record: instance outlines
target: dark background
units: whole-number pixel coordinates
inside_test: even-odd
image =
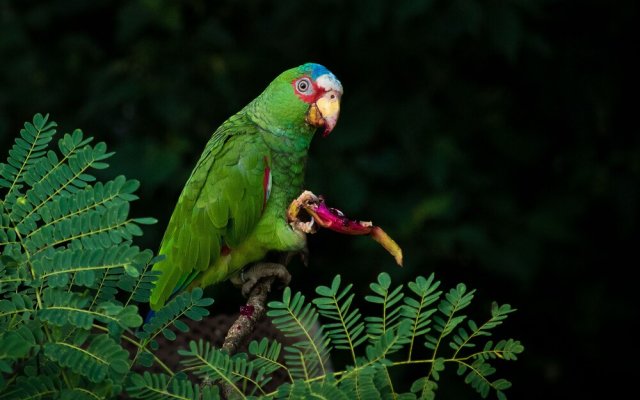
[[[616,357],[630,359],[638,352],[629,323],[638,316],[631,273],[637,268],[640,140],[637,130],[637,91],[630,88],[639,71],[631,56],[638,51],[637,1],[465,0],[256,1],[0,1],[0,151],[2,159],[22,124],[37,112],[50,113],[65,133],[79,127],[117,152],[103,178],[122,173],[143,182],[133,215],[158,217],[160,223],[147,229],[140,244],[156,249],[179,192],[209,136],[221,122],[251,100],[281,71],[308,61],[322,63],[336,74],[345,87],[341,120],[330,137],[313,141],[306,185],[354,218],[369,219],[384,227],[404,248],[406,263],[402,270],[371,240],[322,232],[310,238],[311,266],[292,265],[293,287],[311,295],[314,286],[328,283],[336,272],[363,292],[380,271],[389,271],[397,283],[434,272],[449,287],[461,281],[478,290],[472,312],[475,320],[484,318],[493,299],[519,309],[499,331],[500,336],[521,339],[527,349],[518,362],[498,365],[499,374],[513,381],[510,398],[586,398],[624,384],[635,368],[616,363]],[[476,398],[475,393],[455,377],[439,391],[441,398]],[[240,296],[220,288],[212,312],[238,309]]]

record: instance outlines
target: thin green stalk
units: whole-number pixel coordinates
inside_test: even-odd
[[[122,339],[136,346],[138,350],[136,356],[132,362],[132,366],[134,365],[138,354],[142,351],[146,350],[146,347],[135,340],[126,335],[122,335]],[[151,352],[149,352],[157,363],[171,376],[173,377],[175,374],[167,365],[154,354]],[[100,325],[94,324],[91,326],[96,329],[101,330],[108,333],[108,329]]]

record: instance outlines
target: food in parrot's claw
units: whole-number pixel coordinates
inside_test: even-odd
[[[393,239],[386,234],[380,227],[374,225],[369,221],[358,221],[349,219],[338,209],[327,207],[322,196],[317,196],[309,191],[304,191],[301,195],[290,204],[287,215],[289,222],[294,230],[300,231],[306,233],[315,233],[318,226],[332,230],[339,233],[353,235],[369,235],[386,249],[395,259],[398,265],[402,267],[403,261],[402,250]],[[300,212],[303,208],[311,218],[309,221],[302,221]]]

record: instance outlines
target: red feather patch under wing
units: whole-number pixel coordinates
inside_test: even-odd
[[[263,194],[264,192],[263,200],[262,213],[266,207],[267,202],[270,196],[272,183],[272,176],[270,168],[268,163],[268,159],[265,155],[264,159],[265,167],[263,179]]]

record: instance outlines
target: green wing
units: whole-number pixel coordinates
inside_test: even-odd
[[[219,257],[223,247],[233,248],[240,244],[252,231],[261,216],[266,195],[264,186],[265,176],[268,172],[269,151],[258,133],[258,128],[243,114],[237,114],[224,123],[212,136],[184,188],[173,213],[161,244],[160,253],[167,257],[152,268],[162,272],[151,294],[150,301],[152,309],[159,309],[174,292],[184,289],[197,275],[211,267]]]

